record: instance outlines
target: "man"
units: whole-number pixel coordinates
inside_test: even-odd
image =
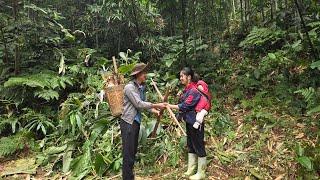
[[[142,118],[141,113],[142,110],[148,110],[153,113],[159,115],[159,109],[165,108],[165,104],[163,103],[154,104],[150,102],[146,102],[145,93],[145,88],[144,84],[146,80],[146,69],[147,65],[143,63],[138,63],[133,69],[131,74],[132,80],[125,86],[124,91],[124,107],[120,123],[122,142],[123,165],[122,170],[122,176],[124,180],[134,180],[133,168],[138,145],[138,139],[140,127],[141,119]]]

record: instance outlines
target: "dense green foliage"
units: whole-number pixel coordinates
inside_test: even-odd
[[[273,0],[213,0],[209,1],[167,0],[125,0],[121,1],[111,0],[78,1],[72,0],[35,1],[31,0],[1,0],[0,8],[0,162],[5,164],[7,160],[17,155],[27,152],[36,157],[36,165],[50,177],[58,175],[67,176],[72,179],[108,177],[118,174],[121,166],[121,142],[118,119],[112,117],[107,103],[101,97],[103,86],[101,73],[112,69],[111,57],[115,55],[120,66],[118,71],[127,76],[135,63],[140,61],[152,64],[149,76],[154,78],[163,92],[167,89],[172,89],[171,103],[176,103],[175,94],[179,88],[177,76],[178,69],[187,65],[192,67],[209,83],[214,95],[214,109],[206,120],[206,140],[210,163],[207,175],[224,179],[233,177],[242,179],[248,177],[263,179],[285,178],[290,179],[318,179],[320,171],[319,135],[320,91],[320,3],[314,0],[295,0],[291,1]],[[168,178],[180,178],[184,160],[186,139],[177,136],[176,128],[169,118],[163,118],[156,138],[148,138],[155,125],[156,118],[145,112],[139,139],[140,143],[137,166],[139,176],[153,176],[160,179],[164,172]],[[148,98],[153,102],[158,100],[151,86],[148,90]]]

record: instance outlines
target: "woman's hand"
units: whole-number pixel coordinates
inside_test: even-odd
[[[178,105],[174,105],[167,103],[165,103],[167,107],[171,108],[169,109],[174,109],[179,110],[179,109]]]

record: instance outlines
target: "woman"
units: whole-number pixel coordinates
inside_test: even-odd
[[[188,170],[184,174],[191,177],[189,178],[193,180],[201,179],[205,178],[206,162],[206,153],[204,143],[204,124],[198,129],[194,129],[193,125],[196,121],[196,113],[195,108],[200,99],[201,95],[199,91],[196,88],[196,83],[198,80],[195,76],[194,71],[190,68],[186,67],[181,70],[180,75],[180,80],[181,84],[185,86],[185,88],[179,100],[179,104],[175,105],[167,104],[170,108],[179,110],[180,116],[186,123],[187,136],[188,156]],[[197,159],[198,161],[198,167],[197,172],[198,173],[194,174],[197,166]]]

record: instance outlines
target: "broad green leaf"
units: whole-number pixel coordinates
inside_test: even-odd
[[[64,173],[67,173],[69,171],[72,159],[72,154],[73,146],[71,145],[69,145],[67,149],[66,148],[66,152],[63,155],[63,167],[62,169]]]
[[[301,146],[299,142],[296,146],[296,152],[298,156],[303,156],[304,152],[304,150]]]
[[[136,63],[132,63],[132,64],[125,65],[121,65],[118,69],[118,71],[122,74],[127,74],[131,72],[134,67]]]
[[[154,73],[149,73],[146,75],[150,78],[155,77],[157,75]]]
[[[46,155],[47,154],[49,155],[53,154],[57,154],[62,152],[66,150],[67,149],[67,145],[62,145],[64,146],[56,147],[52,146],[48,148],[44,151]]]
[[[69,42],[74,42],[75,40],[75,36],[74,36],[70,33],[69,32],[67,29],[64,29],[60,30],[64,33],[65,37],[65,39]]]
[[[65,57],[61,52],[60,56],[61,55],[60,59],[59,70],[59,74],[60,74],[64,75],[65,73],[66,66],[65,65]]]
[[[72,176],[74,179],[81,179],[87,175],[90,171],[92,163],[91,160],[91,146],[92,146],[91,142],[87,141],[86,141],[83,146],[83,154],[79,156],[71,162]]]
[[[139,143],[144,144],[146,143],[147,138],[147,134],[146,129],[144,125],[140,125],[139,138]]]
[[[123,52],[120,52],[119,55],[123,60],[127,61],[128,59],[127,55]]]
[[[98,153],[96,154],[95,155],[94,166],[95,170],[99,176],[102,176],[105,172],[107,169],[107,165],[104,160],[102,155]]]
[[[173,65],[174,60],[172,59],[167,59],[165,63],[167,67],[171,67],[172,63]]]
[[[76,121],[78,128],[81,128],[82,127],[81,114],[79,111],[78,114],[75,115]]]
[[[309,157],[303,156],[302,157],[298,157],[297,160],[299,163],[309,171],[312,171],[313,169],[313,165]]]
[[[311,64],[310,67],[313,69],[318,68],[316,69],[320,70],[320,60],[318,61],[316,61]]]
[[[268,57],[271,59],[276,59],[276,55],[273,53],[268,53]]]
[[[46,135],[46,129],[42,124],[41,126],[41,130],[44,135]]]

